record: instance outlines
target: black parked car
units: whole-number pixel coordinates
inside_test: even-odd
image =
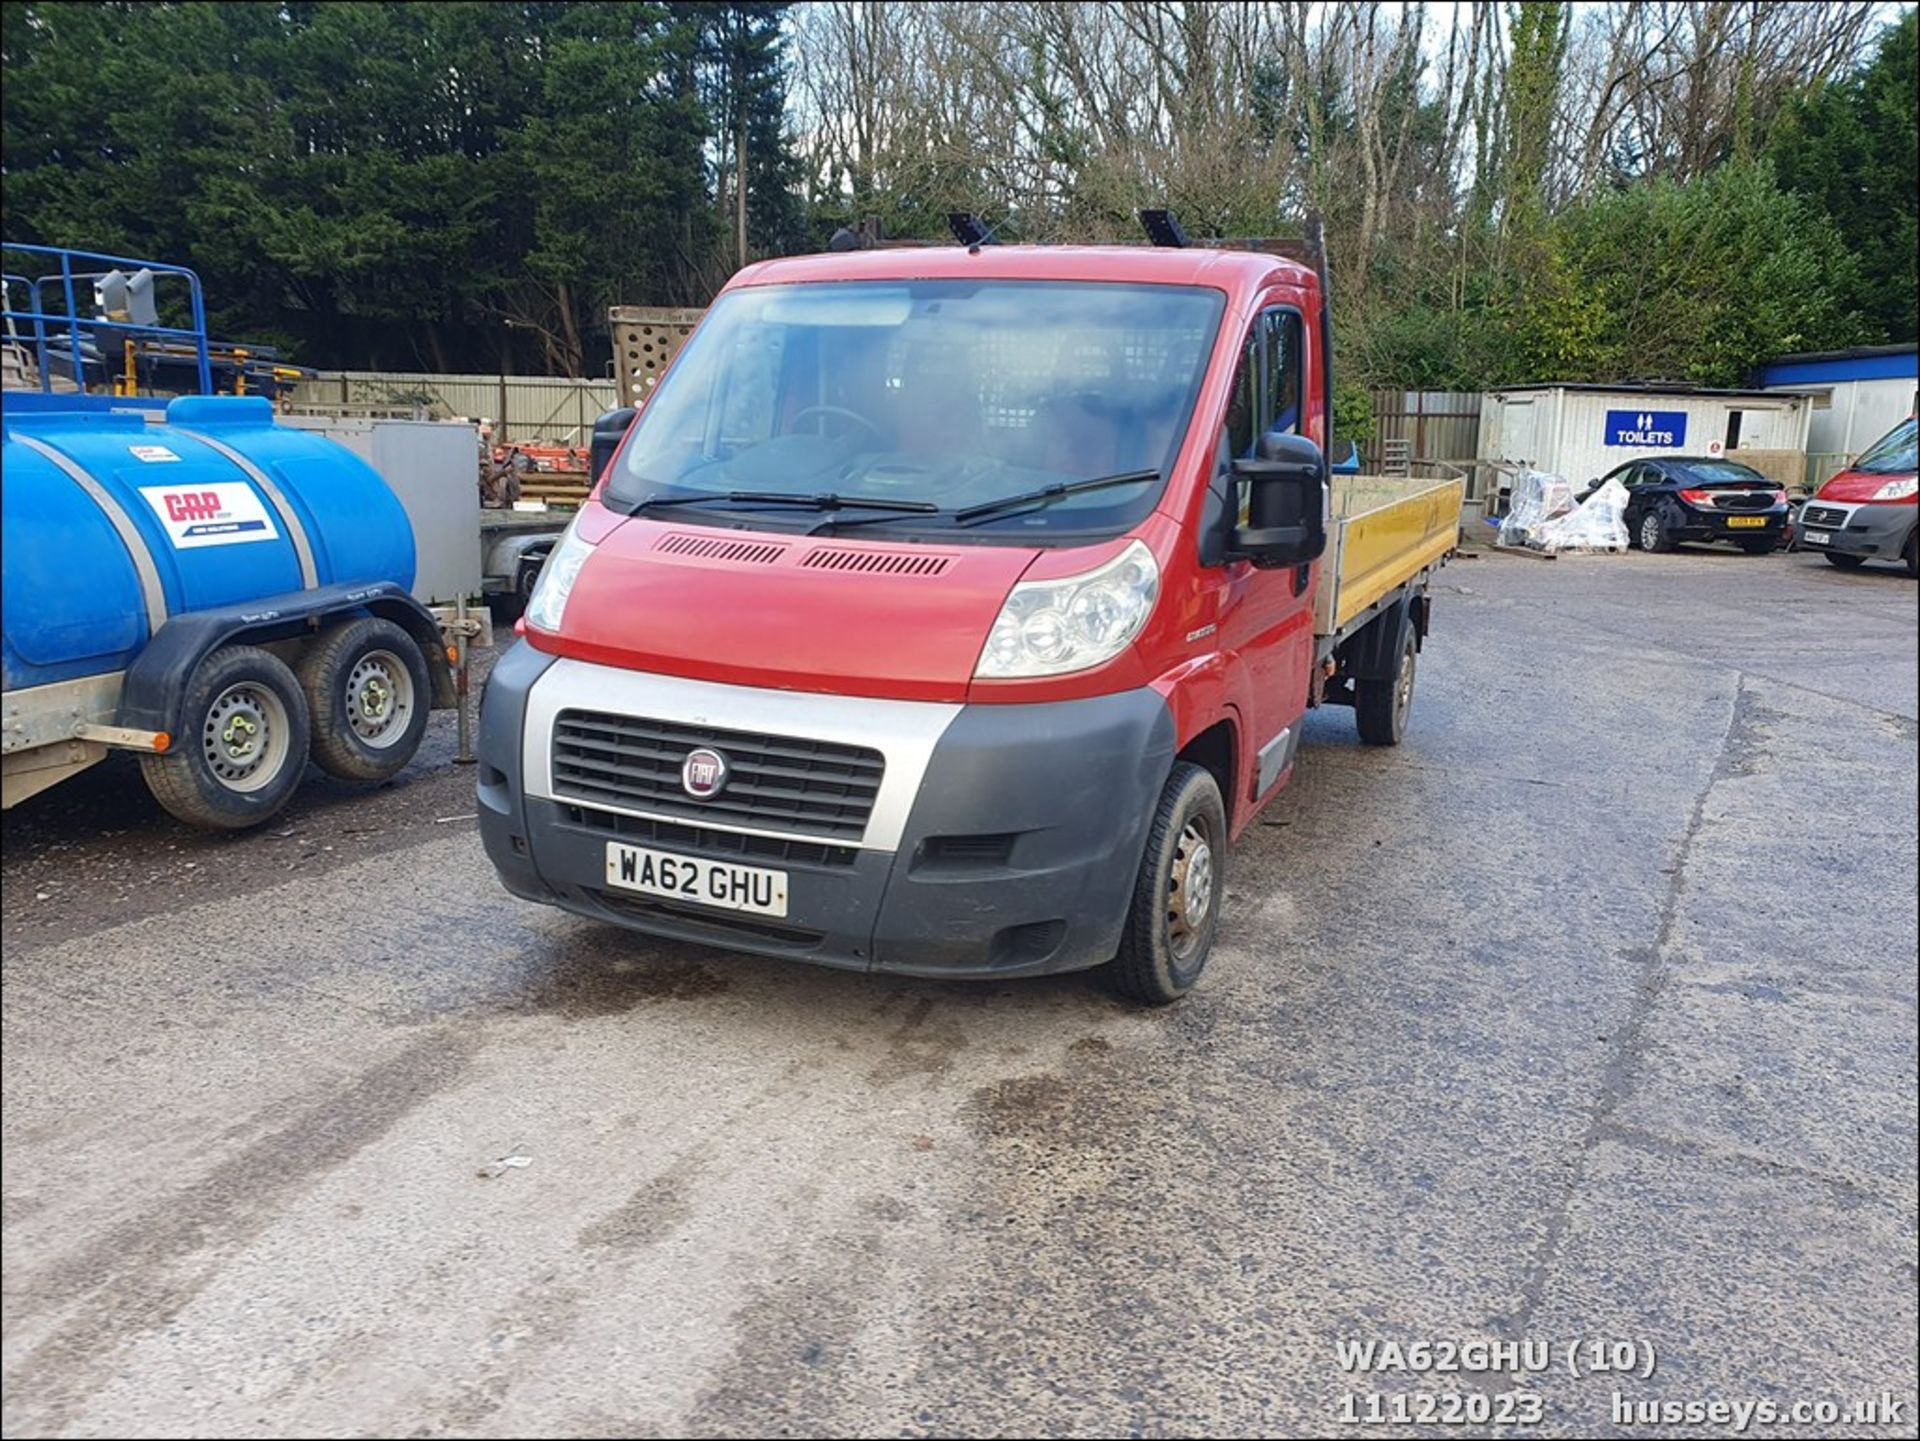
[[[1592,483],[1578,498],[1582,500],[1613,478],[1621,479],[1630,496],[1624,518],[1631,543],[1651,552],[1665,552],[1681,541],[1727,541],[1754,555],[1773,552],[1785,541],[1790,508],[1785,490],[1744,464],[1711,457],[1676,457],[1630,461]]]

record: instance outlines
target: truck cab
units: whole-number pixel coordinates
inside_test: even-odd
[[[1218,929],[1226,848],[1288,779],[1308,704],[1363,692],[1362,731],[1399,739],[1425,600],[1388,586],[1338,626],[1317,584],[1331,516],[1324,290],[1315,267],[1269,254],[1150,247],[981,247],[862,251],[770,261],[743,270],[722,292],[634,422],[534,589],[518,644],[497,663],[482,703],[479,793],[484,843],[514,893],[642,931],[837,966],[931,976],[1020,976],[1109,965],[1121,990],[1145,1002],[1173,1001],[1198,979]]]
[[[1803,549],[1817,550],[1839,569],[1856,569],[1870,559],[1901,561],[1910,575],[1920,575],[1920,510],[1916,503],[1920,490],[1916,460],[1916,418],[1909,417],[1856,458],[1848,468],[1831,477],[1801,510],[1799,543]]]

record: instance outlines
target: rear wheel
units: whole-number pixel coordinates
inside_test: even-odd
[[[1823,553],[1826,560],[1835,567],[1844,570],[1856,570],[1864,564],[1865,556],[1828,551]]]
[[[1780,539],[1776,534],[1763,537],[1743,538],[1738,543],[1744,552],[1751,555],[1764,555],[1772,553],[1779,547]]]
[[[1192,763],[1176,762],[1154,813],[1118,954],[1108,967],[1116,988],[1127,997],[1146,1005],[1166,1005],[1188,993],[1204,969],[1215,937],[1223,888],[1226,818],[1219,788],[1210,772]]]
[[[427,665],[411,635],[393,622],[366,616],[327,629],[308,647],[299,664],[299,678],[311,712],[311,758],[327,773],[347,780],[378,781],[397,773],[411,760],[425,733],[431,691]]]
[[[308,754],[309,716],[304,694],[292,671],[267,650],[236,644],[218,649],[203,659],[190,676],[181,708],[180,732],[166,753],[140,755],[143,777],[159,805],[183,822],[208,828],[237,829],[258,825],[278,813],[299,783]]]
[[[1641,548],[1651,553],[1661,553],[1671,551],[1674,543],[1668,535],[1667,528],[1657,512],[1650,509],[1641,519],[1636,535]]]
[[[1412,628],[1408,627],[1404,634],[1392,677],[1374,680],[1360,679],[1354,682],[1354,699],[1357,728],[1362,741],[1370,745],[1389,746],[1398,744],[1404,736],[1413,694],[1417,665],[1417,647]]]

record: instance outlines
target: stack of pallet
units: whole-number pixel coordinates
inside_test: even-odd
[[[590,488],[587,452],[574,447],[536,442],[516,444],[513,448],[533,463],[532,468],[520,472],[520,499],[538,501],[552,508],[575,508],[584,502]]]
[[[584,469],[577,471],[528,471],[520,477],[519,495],[524,500],[538,500],[550,507],[575,508],[584,502],[590,488],[588,474]]]

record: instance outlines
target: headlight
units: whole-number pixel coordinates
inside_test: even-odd
[[[1880,487],[1871,498],[1876,501],[1895,501],[1913,498],[1920,489],[1920,477],[1902,477],[1888,482]]]
[[[577,516],[568,526],[541,570],[525,611],[525,618],[530,626],[550,632],[559,630],[566,604],[581,568],[593,552],[593,546],[576,535]]]
[[[975,671],[977,678],[1020,678],[1062,674],[1092,667],[1115,657],[1142,629],[1157,596],[1159,576],[1152,552],[1136,539],[1115,559],[1084,575],[1055,580],[1016,583],[995,622]]]

